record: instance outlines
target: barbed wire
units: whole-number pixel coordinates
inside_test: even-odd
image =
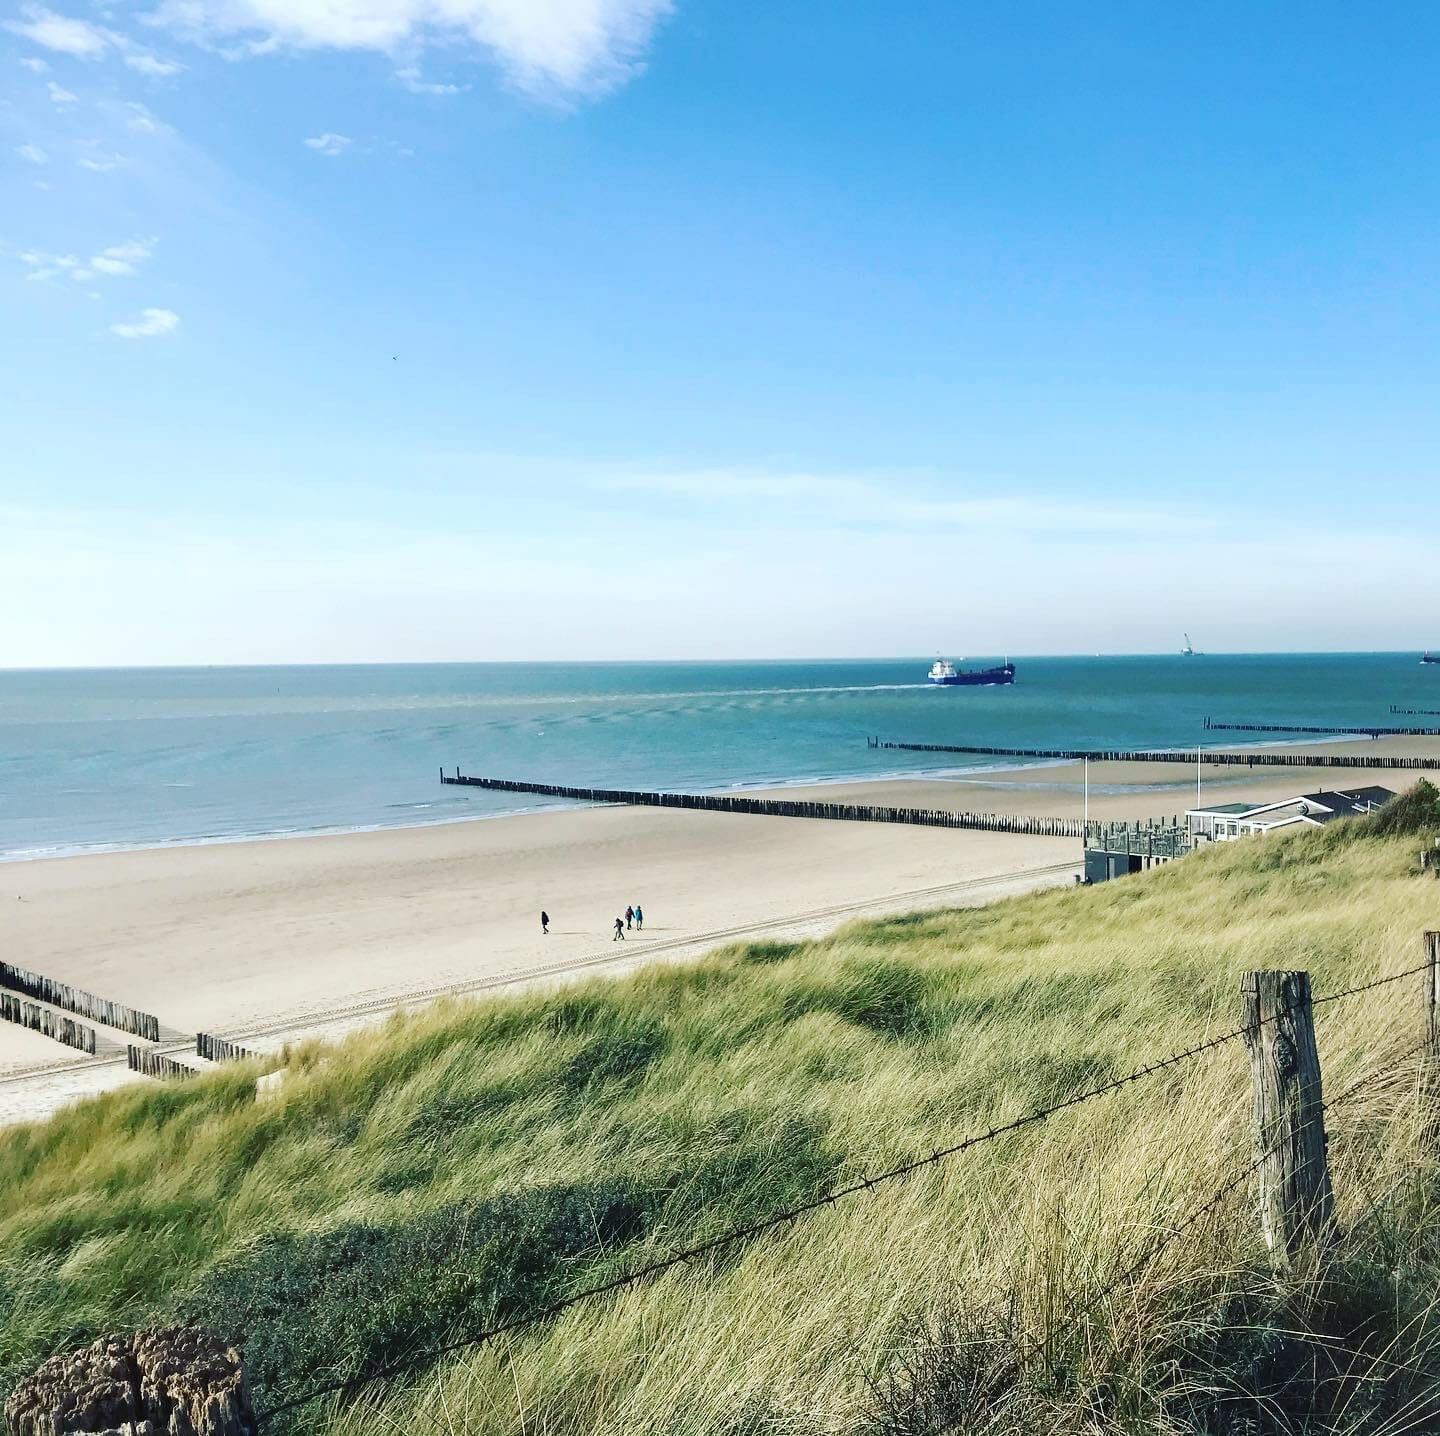
[[[1397,1055],[1388,1069],[1371,1073],[1348,1086],[1337,1096],[1325,1100],[1321,1105],[1326,1112],[1350,1099],[1363,1089],[1381,1078],[1395,1075],[1402,1064],[1425,1051],[1432,1044],[1429,1035]]]
[[[1101,1097],[1244,1037],[1248,1029],[1243,1025],[1137,1068],[1125,1075],[906,1162],[878,1174],[847,1183],[824,1194],[724,1232],[495,1325],[412,1354],[373,1371],[323,1384],[257,1415],[258,1426],[318,1400],[387,1379],[460,1350],[484,1345],[503,1335],[543,1322],[577,1305],[638,1284],[731,1245],[762,1235],[842,1200],[899,1179]],[[1266,1160],[1262,1157],[1165,1238],[1164,1244],[1134,1268],[1137,1272],[1181,1233],[1190,1227]],[[1413,975],[1428,968],[1428,963],[1310,1001],[1311,1006],[1342,1000]],[[1294,1004],[1259,1020],[1262,1026],[1300,1009]]]
[[[1259,1172],[1264,1163],[1282,1149],[1288,1139],[1282,1139],[1220,1185],[1211,1195],[1155,1240],[1150,1250],[1088,1301],[1071,1319],[1076,1322],[1087,1315],[1107,1297],[1132,1282],[1160,1255],[1181,1236],[1218,1208],[1235,1189]],[[1395,1056],[1386,1068],[1369,1074],[1342,1090],[1340,1095],[1321,1101],[1321,1112],[1327,1114],[1376,1081],[1396,1074],[1402,1064],[1425,1050],[1431,1043],[1427,1037]],[[1389,981],[1411,974],[1403,973],[1382,981]]]
[[[1357,995],[1423,972],[1428,970],[1431,965],[1428,961],[1398,973],[1388,975],[1345,990],[1311,999],[1311,1007],[1320,1006]]]

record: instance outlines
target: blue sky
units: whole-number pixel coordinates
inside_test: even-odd
[[[1183,628],[1210,650],[1440,646],[1434,547],[1440,364],[1440,12],[1427,5],[1078,3],[819,5],[703,0],[81,0],[16,6],[0,7],[0,367],[0,665],[1172,650]]]

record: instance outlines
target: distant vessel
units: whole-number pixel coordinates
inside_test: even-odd
[[[1424,665],[1440,665],[1440,655],[1435,655],[1426,650],[1422,655],[1420,662]]]
[[[1188,632],[1184,633],[1184,645],[1181,650],[1181,656],[1188,657],[1193,657],[1198,655],[1192,644]]]
[[[1008,661],[1001,666],[974,670],[957,669],[947,660],[937,659],[928,673],[928,683],[941,686],[981,686],[1013,684],[1015,680],[1015,666]]]

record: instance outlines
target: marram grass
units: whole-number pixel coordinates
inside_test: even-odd
[[[701,960],[537,994],[436,1007],[335,1046],[295,1050],[282,1100],[256,1104],[252,1063],[182,1086],[132,1088],[0,1136],[0,1368],[11,1374],[101,1331],[179,1313],[243,1339],[260,1407],[515,1315],[663,1254],[1054,1102],[1237,1023],[1239,974],[1248,967],[1304,967],[1319,995],[1418,964],[1423,929],[1440,926],[1440,883],[1414,873],[1417,838],[1332,829],[1233,844],[1122,882],[1007,901],[991,907],[856,924],[816,943],[735,945]],[[1433,1137],[1414,1066],[1396,1061],[1422,1035],[1418,977],[1316,1011],[1326,1091],[1377,1078],[1331,1117],[1331,1155],[1344,1238],[1333,1264],[1279,1285],[1268,1276],[1247,1186],[1148,1260],[1158,1239],[1250,1160],[1248,1062],[1239,1043],[482,1347],[294,1414],[271,1429],[348,1436],[390,1431],[510,1436],[739,1436],[743,1433],[1100,1432],[1395,1434],[1440,1429],[1429,1395],[1440,1361],[1430,1303],[1440,1269]]]

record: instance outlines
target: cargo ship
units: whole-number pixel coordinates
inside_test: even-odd
[[[1008,661],[997,667],[969,670],[957,669],[947,660],[937,659],[928,673],[928,683],[940,686],[984,686],[1014,684],[1015,679],[1015,666]]]

